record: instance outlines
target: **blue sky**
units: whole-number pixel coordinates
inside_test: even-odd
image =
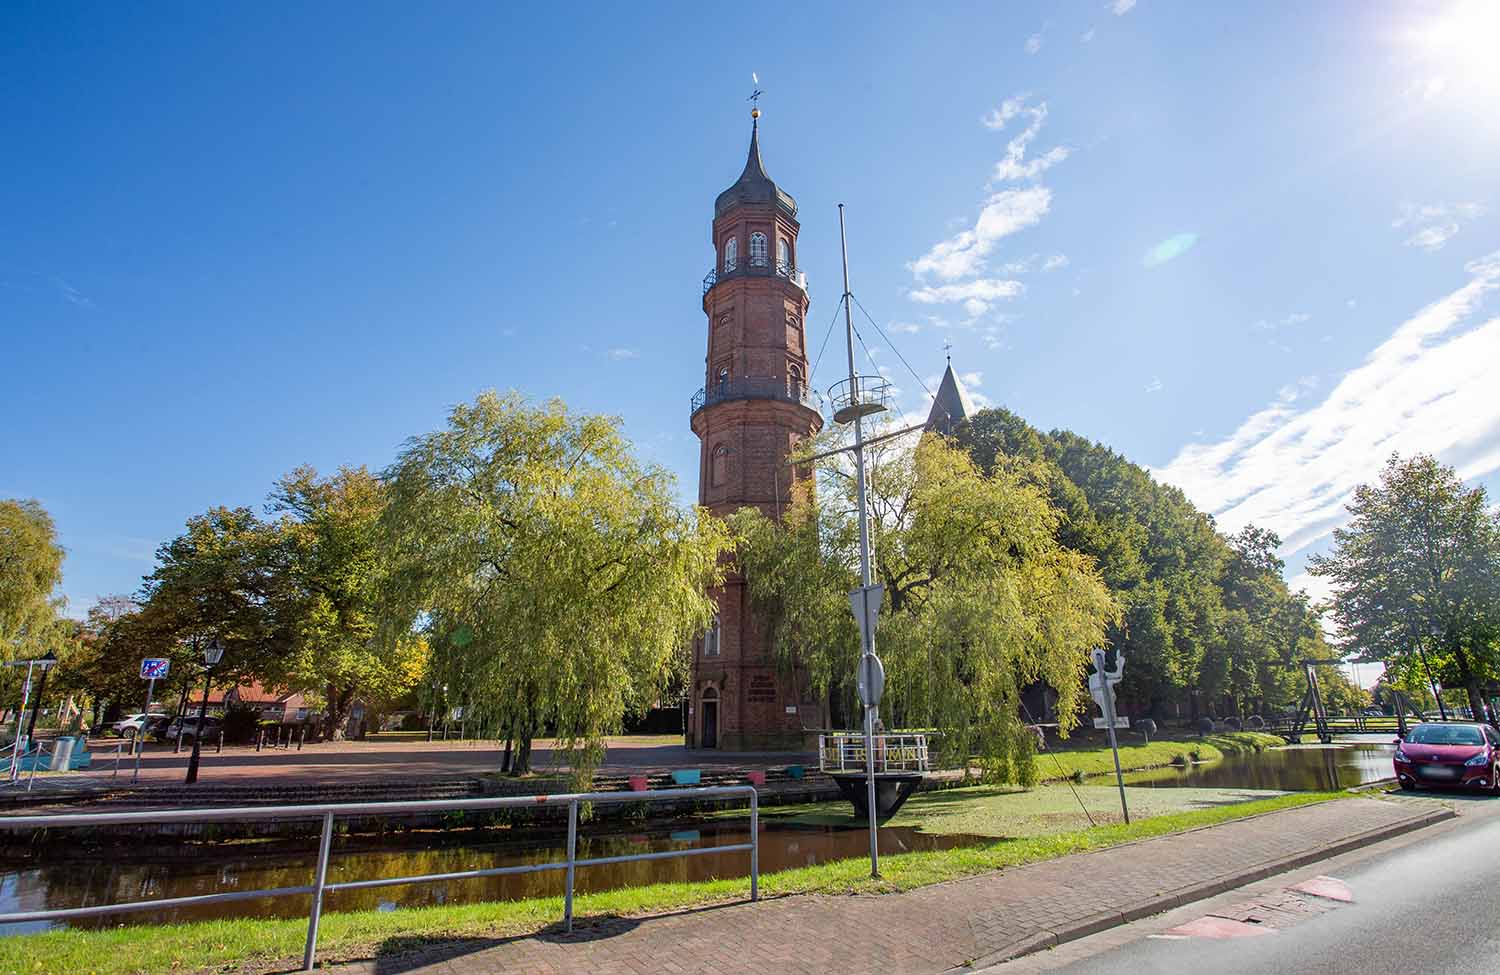
[[[1345,496],[1394,450],[1429,449],[1492,488],[1500,465],[1500,319],[1499,71],[1484,49],[1487,3],[1215,3],[1097,0],[1073,4],[818,5],[569,7],[480,4],[7,4],[0,13],[0,339],[7,354],[1,386],[0,496],[37,497],[55,515],[68,553],[64,590],[78,615],[100,594],[134,591],[158,544],[210,504],[261,504],[274,478],[299,464],[385,466],[406,437],[438,427],[450,406],[492,386],[620,415],[644,454],[680,472],[684,497],[696,496],[697,445],[688,428],[690,395],[701,385],[705,325],[699,304],[713,200],[743,165],[751,71],[761,77],[765,166],[800,201],[801,261],[811,281],[810,342],[820,343],[839,296],[836,202],[847,203],[855,292],[920,374],[911,377],[877,336],[866,334],[915,413],[942,366],[945,341],[976,398],[1106,442],[1180,486],[1231,529],[1251,519],[1286,536],[1291,576],[1325,542]],[[831,355],[814,382],[836,382]]]

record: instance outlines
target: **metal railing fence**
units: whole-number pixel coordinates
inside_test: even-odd
[[[881,734],[874,736],[875,758],[874,769],[877,774],[888,772],[924,772],[930,769],[927,734]],[[865,739],[862,733],[851,732],[819,735],[819,752],[820,770],[827,773],[866,772]]]
[[[313,971],[324,897],[329,892],[559,870],[565,871],[564,922],[566,931],[572,931],[575,871],[579,867],[743,851],[750,852],[750,900],[758,901],[758,792],[752,785],[589,793],[451,800],[290,805],[135,812],[0,817],[0,829],[29,830],[115,825],[242,821],[256,819],[322,819],[319,850],[311,885],[185,896],[84,907],[0,913],[0,924],[58,920],[270,897],[312,895],[302,970]],[[335,820],[342,817],[367,817],[417,813],[515,808],[555,807],[567,804],[567,857],[559,861],[452,872],[328,883],[327,873]],[[751,840],[747,843],[623,855],[577,859],[577,833],[579,805],[664,800],[684,800],[748,797]]]

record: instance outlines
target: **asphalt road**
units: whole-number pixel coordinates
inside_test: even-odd
[[[1237,975],[1347,973],[1382,975],[1500,972],[1500,799],[1454,798],[1460,819],[1329,861],[1033,956],[987,969],[984,975],[1123,975]],[[1314,898],[1309,916],[1275,921],[1275,930],[1239,930],[1240,937],[1183,936],[1183,930],[1211,930],[1200,921],[1209,915],[1234,915],[1236,907],[1286,897],[1287,887],[1316,875],[1333,876],[1347,884],[1355,899],[1346,905]]]

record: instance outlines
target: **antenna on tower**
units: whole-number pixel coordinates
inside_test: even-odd
[[[752,119],[758,119],[760,114],[758,107],[758,99],[763,95],[763,91],[758,88],[759,83],[757,72],[752,72],[752,78],[753,88],[752,93],[747,100],[751,101],[753,105],[752,114]]]

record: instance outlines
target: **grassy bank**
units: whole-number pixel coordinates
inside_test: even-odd
[[[62,930],[0,939],[0,975],[159,975],[259,967],[275,961],[300,957],[306,921],[248,919],[173,925],[128,927],[99,931]],[[808,893],[877,893],[898,891],[1163,834],[1340,797],[1343,793],[1301,793],[1139,819],[1130,825],[1117,824],[999,840],[966,848],[894,855],[882,858],[882,879],[870,880],[865,860],[845,860],[766,875],[761,882],[763,897]],[[391,953],[426,942],[456,938],[507,936],[537,931],[559,921],[563,909],[560,896],[523,901],[446,906],[386,912],[333,913],[323,917],[319,957],[325,961]],[[574,902],[578,918],[643,914],[744,898],[748,890],[745,878],[696,883],[666,884],[580,895]]]
[[[1191,738],[1153,741],[1149,743],[1121,743],[1119,751],[1123,771],[1134,771],[1199,761],[1211,761],[1230,755],[1250,753],[1284,745],[1281,737],[1257,732],[1231,732]],[[1115,770],[1110,748],[1092,741],[1054,745],[1036,757],[1038,774],[1044,781],[1064,779],[1081,772],[1084,776],[1111,773]]]
[[[977,786],[930,791],[914,795],[886,825],[896,827],[911,827],[933,835],[963,835],[1013,839],[1035,837],[1121,822],[1120,796],[1114,785],[1080,785],[1050,784],[1027,790],[1011,786]],[[1243,803],[1279,795],[1273,792],[1232,788],[1176,788],[1166,789],[1126,787],[1126,792],[1133,819],[1145,819]],[[790,825],[847,827],[860,825],[848,802],[834,801],[762,809],[762,818]]]

